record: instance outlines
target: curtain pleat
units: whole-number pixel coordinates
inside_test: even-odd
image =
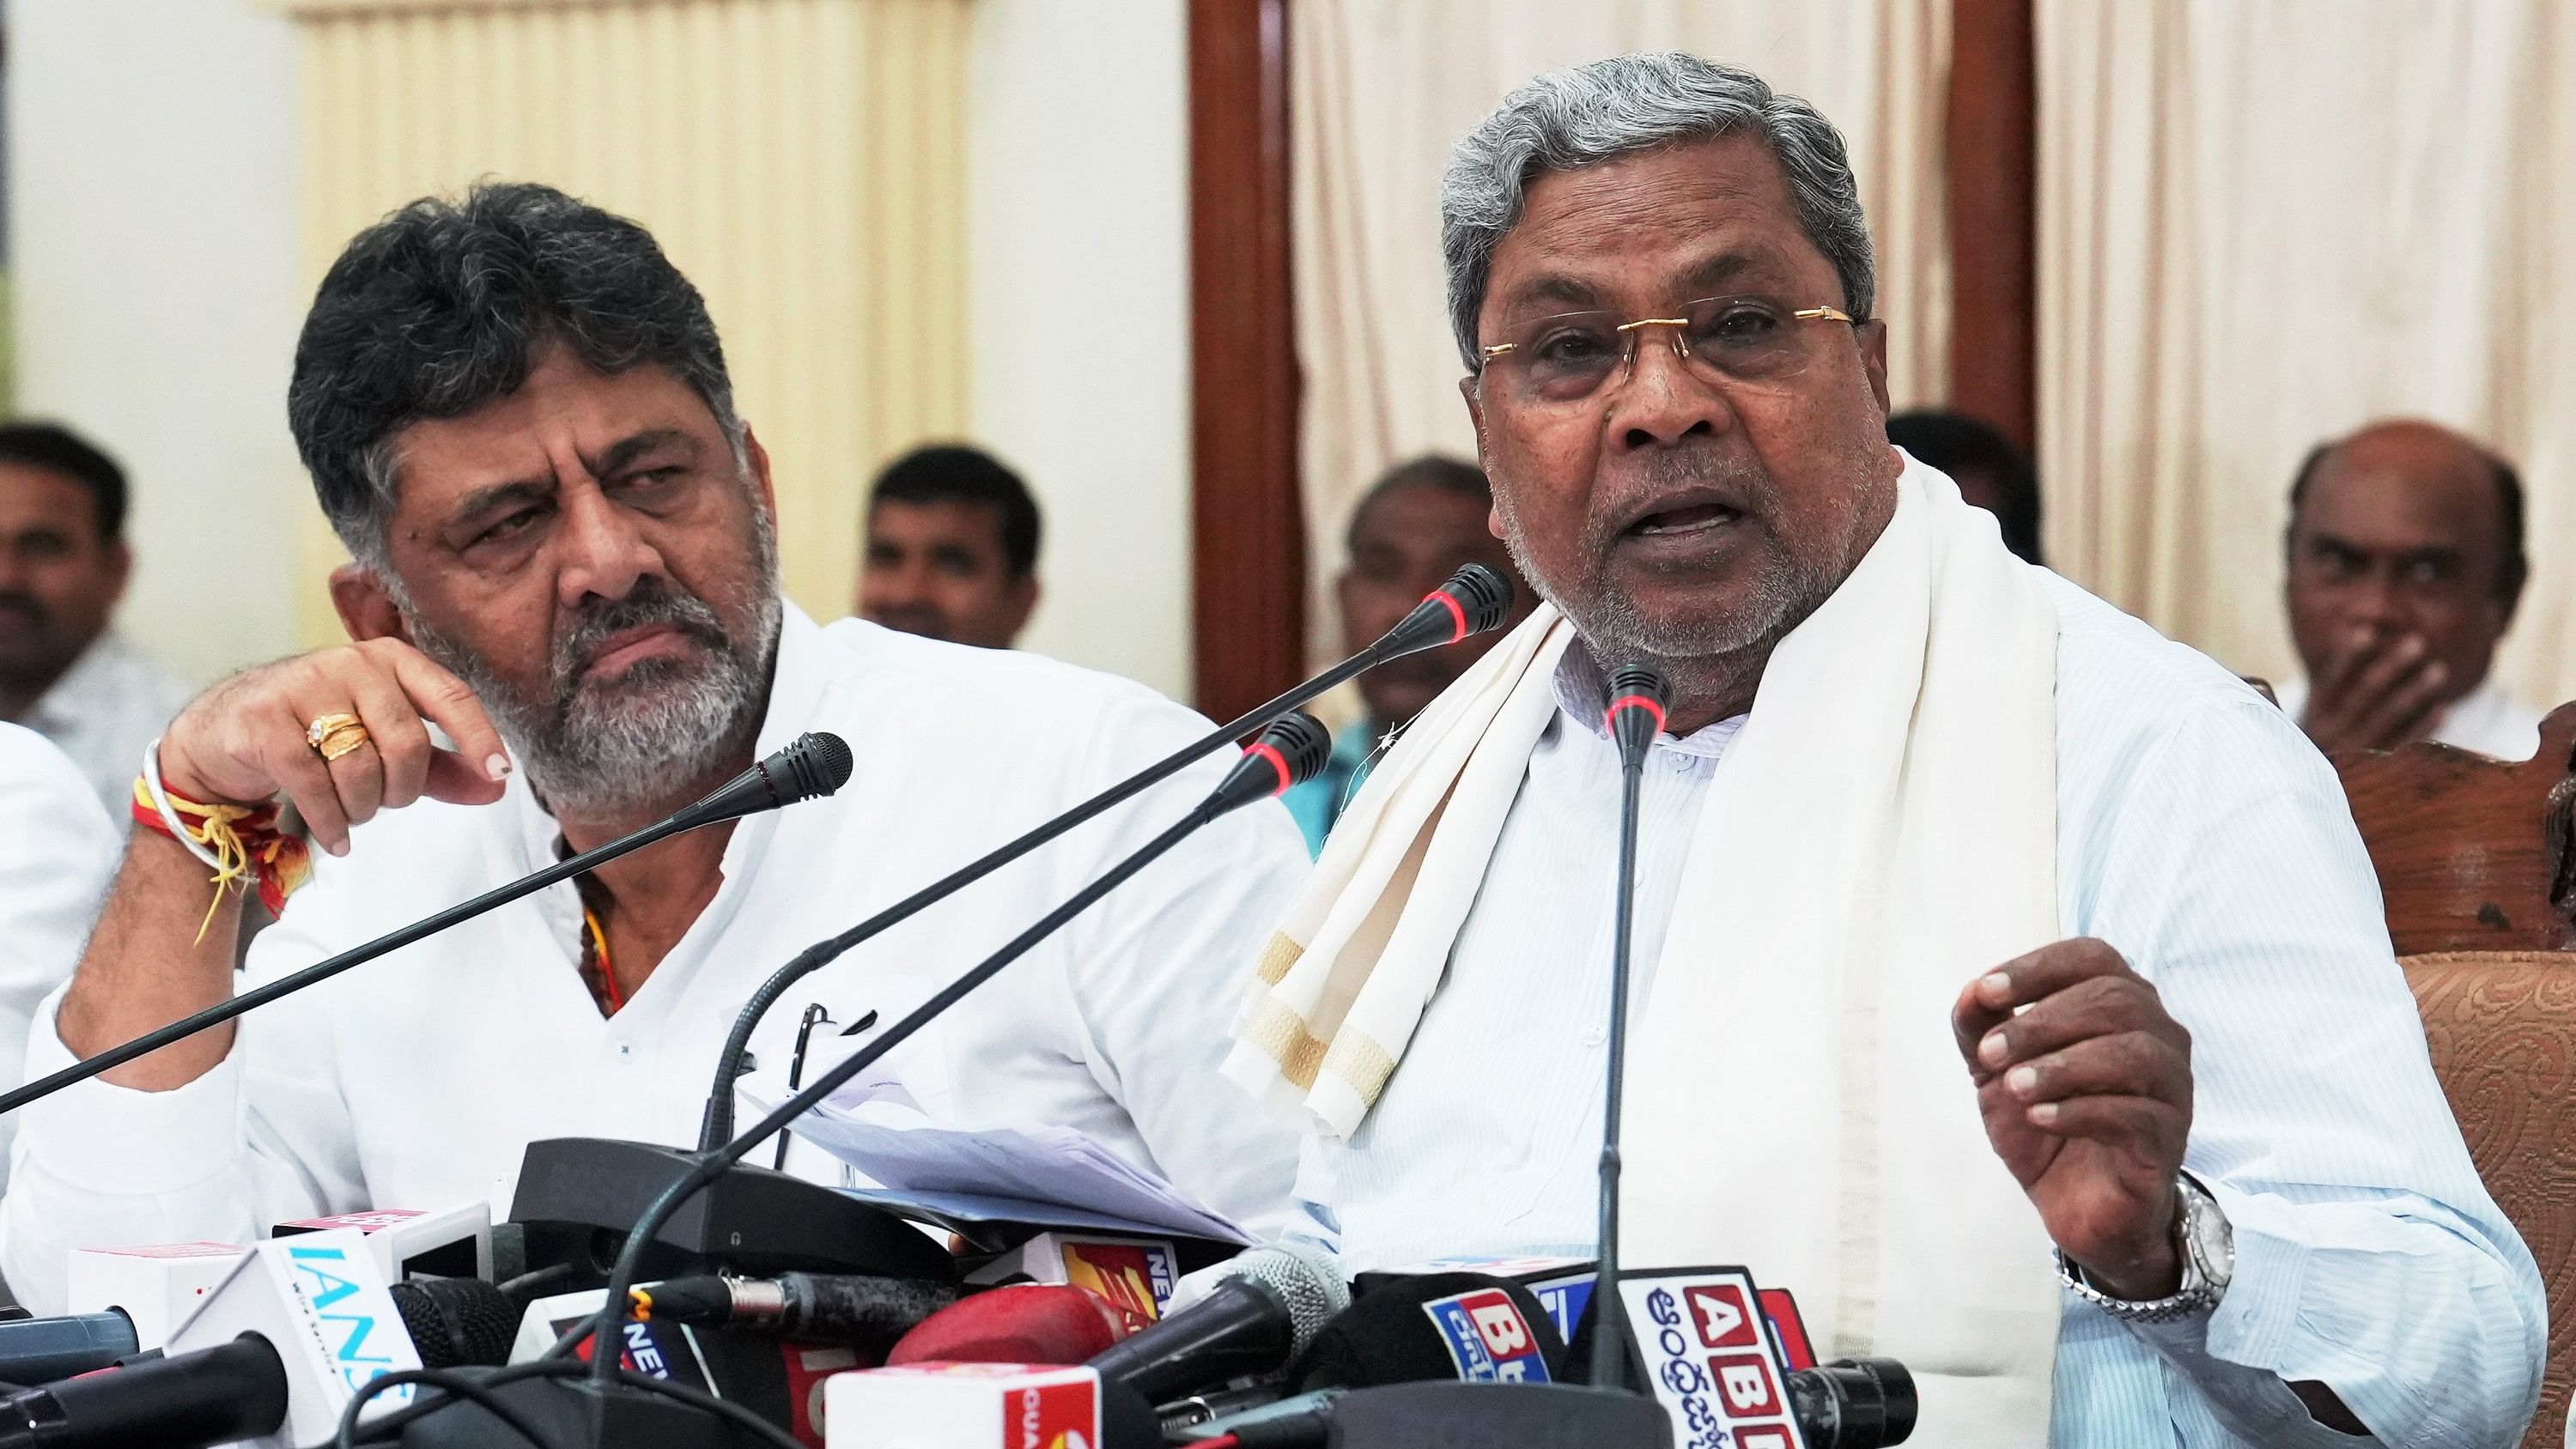
[[[2424,416],[2479,436],[2515,461],[2527,483],[2533,579],[2498,665],[2503,682],[2538,705],[2576,697],[2569,619],[2576,581],[2555,541],[2576,540],[2576,496],[2562,484],[2576,464],[2576,293],[2566,239],[2576,235],[2576,17],[2555,0],[2038,0],[2040,432],[2050,560],[2115,603],[2246,673],[2286,679],[2298,669],[2282,611],[2282,532],[2294,468],[2314,444],[2381,416]]]

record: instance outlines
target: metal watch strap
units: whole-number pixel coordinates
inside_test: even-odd
[[[2127,1300],[2103,1293],[2085,1281],[2081,1268],[2058,1249],[2055,1256],[2063,1287],[2117,1319],[2141,1323],[2167,1322],[2213,1310],[2222,1298],[2232,1273],[2232,1235],[2214,1199],[2189,1174],[2177,1174],[2176,1250],[2182,1266],[2182,1281],[2176,1293],[2153,1300]],[[2225,1246],[2226,1261],[2214,1263],[2202,1247],[2204,1225],[2213,1225]]]

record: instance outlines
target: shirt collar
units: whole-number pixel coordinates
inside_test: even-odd
[[[103,700],[116,692],[116,676],[130,651],[113,631],[102,632],[38,699],[21,723],[45,731],[49,727],[55,731],[72,728],[99,712]]]
[[[1583,640],[1579,637],[1565,650],[1552,681],[1560,711],[1599,738],[1608,740],[1604,715],[1607,705],[1607,682]],[[1653,747],[1685,756],[1714,759],[1721,755],[1748,716],[1741,714],[1705,726],[1686,737],[1659,734]]]

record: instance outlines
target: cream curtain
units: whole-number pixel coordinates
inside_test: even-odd
[[[968,0],[309,0],[289,7],[297,19],[303,263],[315,282],[352,233],[413,198],[490,177],[545,181],[640,220],[704,294],[722,334],[740,408],[771,453],[779,495],[782,564],[789,593],[821,618],[848,612],[865,484],[883,460],[920,438],[961,434],[966,424],[964,116]],[[308,508],[298,554],[312,581],[299,613],[308,643],[341,637],[319,579],[344,556],[316,511]]]
[[[2576,276],[2576,97],[2576,8],[2545,0],[2039,0],[2039,424],[2050,561],[2082,583],[2241,671],[2281,679],[2297,669],[2282,615],[2280,537],[2292,471],[2312,444],[2384,414],[2427,416],[2484,438],[2515,460],[2527,481],[2534,576],[2499,669],[2505,682],[2539,706],[2576,697],[2568,546],[2576,537]]]
[[[1447,324],[1437,221],[1437,188],[1451,145],[1515,85],[1542,71],[1627,51],[1679,49],[1750,68],[1782,90],[1808,97],[1846,134],[1878,251],[1882,314],[1890,319],[1892,383],[1900,402],[1937,402],[1945,382],[1948,274],[1942,222],[1941,141],[1948,41],[1945,0],[1348,0],[1297,0],[1289,6],[1295,294],[1304,394],[1301,457],[1314,589],[1309,631],[1319,659],[1337,652],[1339,625],[1327,591],[1341,564],[1345,514],[1358,493],[1393,460],[1434,449],[1473,458],[1473,440],[1455,384],[1461,369]]]

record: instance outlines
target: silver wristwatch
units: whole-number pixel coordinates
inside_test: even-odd
[[[2060,1250],[2055,1254],[2062,1285],[2110,1315],[2128,1321],[2146,1323],[2166,1322],[2215,1309],[2231,1280],[2234,1260],[2232,1229],[2215,1200],[2195,1179],[2185,1172],[2176,1178],[2179,1207],[2175,1229],[2176,1248],[2183,1267],[2178,1292],[2163,1298],[2140,1301],[2123,1299],[2101,1292],[2086,1281],[2079,1267]]]

